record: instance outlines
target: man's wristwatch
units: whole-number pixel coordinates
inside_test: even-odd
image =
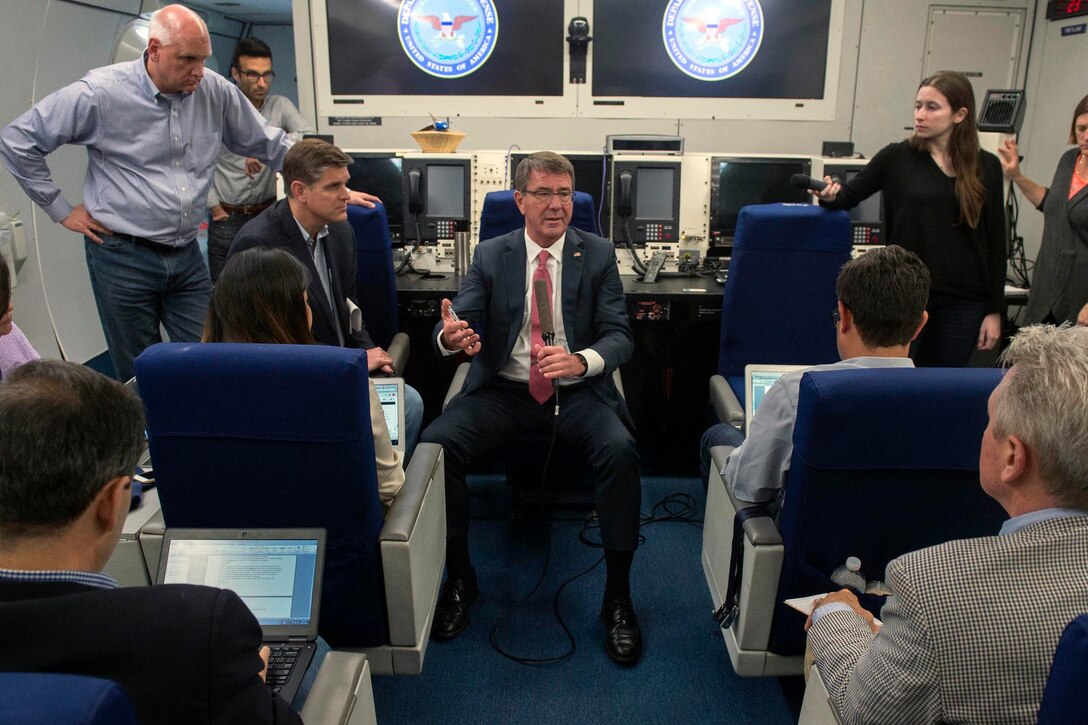
[[[584,370],[578,377],[583,377],[588,371],[588,364],[586,358],[580,353],[575,353],[572,355],[579,360],[583,366]]]

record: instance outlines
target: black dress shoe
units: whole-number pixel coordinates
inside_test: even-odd
[[[605,648],[610,658],[618,664],[629,665],[638,661],[642,652],[642,637],[631,599],[623,597],[606,597],[603,603],[601,615],[606,629],[605,640]]]
[[[471,604],[475,602],[479,595],[477,580],[474,570],[470,570],[469,576],[461,578],[448,579],[443,586],[437,604],[431,632],[432,639],[446,640],[456,638],[467,625],[469,618],[468,611]]]

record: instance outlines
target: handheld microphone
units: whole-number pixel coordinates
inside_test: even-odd
[[[553,345],[555,340],[554,325],[551,306],[546,282],[542,279],[538,279],[533,282],[534,294],[539,318],[541,335],[546,345]],[[558,378],[552,379],[553,390],[558,394],[559,383]]]
[[[813,178],[803,174],[793,174],[790,178],[790,185],[798,189],[807,189],[819,192],[825,189],[828,185],[828,183],[820,179]]]

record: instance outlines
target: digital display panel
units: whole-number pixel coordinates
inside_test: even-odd
[[[855,207],[849,211],[850,221],[856,222],[874,224],[882,223],[883,219],[882,214],[882,192],[877,192],[863,201]],[[861,172],[857,170],[847,170],[845,176],[845,181],[849,182]]]
[[[674,196],[675,170],[671,168],[638,168],[635,186],[635,220],[651,220],[672,219],[675,215],[672,207]]]
[[[426,168],[426,203],[425,212],[428,217],[434,218],[465,219],[465,210],[464,167],[460,165],[446,165],[428,164]]]
[[[330,90],[333,96],[411,95],[420,96],[474,95],[479,96],[562,96],[564,91],[563,65],[566,54],[564,0],[534,0],[531,9],[518,0],[326,0]]]
[[[832,0],[637,0],[594,0],[591,51],[594,56],[591,83],[593,96],[786,99],[824,99]]]

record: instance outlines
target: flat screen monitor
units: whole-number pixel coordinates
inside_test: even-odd
[[[811,203],[807,190],[797,189],[790,185],[790,177],[795,174],[810,174],[811,160],[798,158],[720,157],[711,157],[711,196],[710,247],[731,248],[740,211],[745,206],[756,204],[785,203]]]
[[[393,245],[401,245],[403,240],[402,159],[391,153],[349,153],[354,162],[349,168],[349,178],[348,185],[350,189],[365,192],[379,197],[385,206]]]
[[[778,99],[824,99],[825,81],[833,0],[789,0],[673,2],[658,0],[595,0],[593,5],[592,96]]]
[[[630,241],[637,246],[645,246],[646,242],[678,243],[680,179],[680,162],[614,160],[612,172],[612,241],[619,243]]]
[[[441,159],[407,158],[403,160],[402,191],[404,202],[404,240],[409,241],[419,240],[424,243],[433,243],[440,239],[452,240],[458,227],[468,222],[470,198],[471,159]]]
[[[575,172],[575,190],[589,194],[593,199],[595,214],[599,224],[602,202],[606,197],[605,181],[607,177],[607,156],[603,154],[576,154],[564,153],[563,155],[571,162]],[[530,153],[511,153],[509,175],[511,188],[514,186],[514,179],[517,166]]]
[[[535,0],[529,10],[523,0],[491,0],[473,3],[466,0],[318,0],[326,14],[329,85],[332,96],[562,96],[564,92],[565,29],[567,21],[563,0]]]

